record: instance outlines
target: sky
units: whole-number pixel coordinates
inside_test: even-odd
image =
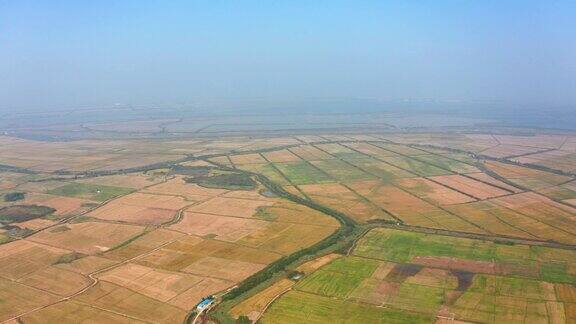
[[[430,100],[438,102],[498,102],[512,105],[561,106],[576,110],[576,1],[504,1],[500,0],[368,1],[359,0],[297,1],[292,0],[256,1],[231,0],[189,1],[132,0],[64,1],[0,0],[0,110],[15,111],[22,109],[48,110],[52,109],[130,104],[184,103],[223,98],[264,98],[270,101],[297,98],[367,98],[379,100]]]

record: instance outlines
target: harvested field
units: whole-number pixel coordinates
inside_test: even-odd
[[[234,242],[267,225],[265,221],[234,217],[220,216],[215,215],[189,212],[185,212],[183,218],[180,222],[170,226],[171,229],[189,234],[197,235],[203,237],[208,236],[225,241]]]
[[[19,240],[0,245],[0,276],[9,279],[15,280],[42,269],[59,261],[62,256],[71,252],[71,251],[29,241],[25,240]]]
[[[499,158],[528,154],[537,152],[542,150],[543,148],[512,145],[500,145],[480,152],[484,155]]]
[[[47,323],[81,323],[93,321],[103,323],[125,324],[134,323],[145,323],[144,321],[140,321],[133,318],[126,317],[123,315],[117,314],[102,310],[73,301],[66,301],[55,304],[43,309],[21,317],[22,322],[27,323],[36,323],[40,324]]]
[[[88,216],[105,220],[117,221],[122,222],[140,224],[161,224],[170,221],[176,213],[177,210],[191,204],[181,197],[176,196],[158,195],[139,193],[134,193],[115,200],[87,214]]]
[[[189,310],[196,306],[199,301],[203,298],[209,295],[231,288],[234,285],[231,282],[223,280],[212,278],[205,277],[199,282],[191,288],[187,290],[170,300],[168,303],[175,306],[185,310]]]
[[[108,267],[113,265],[118,262],[107,259],[103,257],[95,256],[87,256],[82,258],[77,259],[70,262],[56,264],[55,267],[86,275],[91,273]]]
[[[295,162],[301,161],[301,159],[297,156],[288,150],[280,150],[278,151],[274,151],[270,152],[262,153],[262,157],[263,155],[267,161],[274,163]]]
[[[177,307],[159,301],[114,284],[106,282],[101,282],[96,285],[77,297],[78,301],[112,312],[123,314],[139,320],[147,322],[168,323],[178,323],[182,322],[186,316],[186,311]]]
[[[558,239],[564,242],[575,242],[576,229],[576,225],[573,221],[574,215],[576,215],[576,209],[562,204],[557,203],[541,195],[534,193],[523,193],[515,195],[497,198],[491,201],[501,206],[512,209],[517,212],[540,222],[544,223],[557,229]]]
[[[310,145],[305,145],[296,147],[288,149],[293,153],[303,159],[309,161],[317,161],[321,160],[334,159],[334,157],[315,147]]]
[[[136,206],[117,204],[109,204],[88,214],[91,217],[106,220],[146,225],[156,225],[168,222],[173,219],[173,218],[177,211],[157,208],[149,208],[141,206]]]
[[[332,253],[306,262],[302,265],[298,266],[297,271],[300,271],[306,274],[310,273],[335,260],[341,257],[342,257],[342,255],[334,253]]]
[[[274,204],[274,201],[270,201],[254,200],[234,198],[216,197],[207,201],[191,207],[186,210],[193,212],[236,217],[251,218],[256,212],[259,207],[266,206],[270,206]]]
[[[479,172],[481,171],[473,165],[469,163],[465,163],[461,161],[444,156],[438,155],[421,155],[416,157],[420,161],[434,165],[443,169],[449,170],[456,173],[461,173],[465,174]]]
[[[361,153],[372,156],[381,157],[390,157],[399,156],[399,154],[393,152],[368,143],[347,143],[343,145]]]
[[[493,203],[488,201],[469,204],[446,207],[452,212],[480,226],[489,232],[500,235],[520,237],[531,239],[551,239],[556,237],[556,230],[552,227],[516,212],[512,209],[504,208]]]
[[[409,191],[420,198],[442,205],[460,204],[475,201],[475,199],[471,197],[431,181],[425,178],[409,178],[407,179],[401,179],[396,181],[397,185]],[[431,178],[436,179],[437,177]]]
[[[356,220],[361,222],[372,219],[393,219],[391,216],[374,204],[372,204],[366,199],[360,196],[341,184],[331,183],[333,184],[324,184],[304,185],[299,187],[314,200],[333,209],[337,210],[346,214]]]
[[[403,155],[413,156],[428,155],[429,153],[425,151],[407,146],[405,145],[388,143],[384,143],[378,142],[380,143],[375,143],[374,145],[384,149],[390,151]]]
[[[0,300],[2,301],[0,304],[0,320],[3,321],[38,307],[46,305],[56,301],[60,298],[58,297],[26,286],[0,277]]]
[[[442,169],[427,163],[422,162],[418,160],[408,157],[402,156],[397,157],[384,157],[380,159],[406,171],[425,177],[430,176],[434,176],[451,174],[451,172]]]
[[[261,163],[267,163],[267,161],[259,154],[245,154],[241,155],[233,155],[229,157],[232,161],[234,165],[250,164]]]
[[[517,188],[507,184],[488,175],[484,173],[470,173],[466,175],[468,176],[486,183],[488,183],[496,187],[503,189],[503,190],[507,190],[513,193],[517,193],[522,192],[522,189]]]
[[[265,251],[269,251],[282,254],[287,255],[293,252],[311,245],[319,241],[332,233],[336,230],[336,226],[332,227],[311,225],[281,223],[272,223],[267,227],[259,230],[243,238],[239,243],[259,248]]]
[[[76,273],[56,267],[47,267],[19,279],[19,282],[38,289],[62,296],[67,296],[75,293],[88,286],[92,282],[88,278],[80,274]]]
[[[471,179],[460,175],[449,175],[445,176],[438,176],[430,178],[447,186],[454,189],[467,194],[481,200],[505,195],[510,194],[508,191],[486,184],[482,182]]]
[[[136,237],[124,243],[113,250],[106,253],[104,257],[114,260],[120,261],[132,258],[148,253],[152,250],[185,237],[184,234],[166,229],[157,229]]]
[[[262,312],[275,297],[289,290],[294,284],[294,282],[288,279],[282,279],[271,286],[241,302],[232,308],[230,312],[233,317],[237,318],[242,315],[248,316],[249,320],[255,321],[261,316]]]
[[[192,201],[202,201],[208,198],[218,196],[228,191],[224,189],[207,188],[191,183],[187,183],[181,176],[166,182],[149,187],[140,192],[143,193],[150,193],[177,196],[181,196]]]
[[[492,171],[505,178],[522,187],[528,188],[532,190],[538,190],[564,183],[570,179],[569,177],[552,173],[509,164],[505,164],[500,162],[486,161],[485,166]]]
[[[339,226],[338,222],[333,218],[313,209],[300,205],[289,202],[279,202],[274,205],[260,208],[254,217],[265,220],[278,222],[313,225],[319,225],[331,227],[335,227]]]
[[[251,263],[267,264],[278,259],[281,255],[248,247],[243,246],[228,242],[205,239],[192,236],[188,236],[164,246],[160,249],[141,258],[137,261],[144,265],[174,271],[179,271],[187,267],[197,261],[208,256],[224,259],[234,260]]]
[[[159,270],[139,265],[129,263],[98,275],[101,280],[113,283],[139,293],[143,295],[163,302],[167,302],[172,299],[190,289],[202,281],[201,277],[194,276],[178,273]]]
[[[192,263],[180,271],[186,272],[194,275],[210,277],[229,281],[238,282],[257,272],[265,267],[265,264],[254,263],[208,256],[200,259]]]
[[[30,237],[31,241],[42,243],[87,254],[93,254],[109,250],[114,247],[141,233],[144,229],[138,226],[93,222],[86,222],[82,223],[70,224],[65,225],[69,230],[56,232],[52,231],[42,231]]]

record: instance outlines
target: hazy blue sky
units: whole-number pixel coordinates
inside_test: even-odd
[[[172,1],[118,0],[112,1],[0,0],[0,109],[69,107],[107,104],[189,101],[226,97],[262,98],[351,97],[386,99],[494,100],[519,104],[576,105],[576,1],[508,1],[504,0],[414,1],[294,1],[241,1]]]

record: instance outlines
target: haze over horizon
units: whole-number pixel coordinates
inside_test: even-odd
[[[480,2],[436,1],[383,3],[379,1],[262,2],[258,1],[131,1],[86,2],[66,1],[0,1],[0,111],[16,111],[20,109],[48,110],[77,107],[186,102],[201,104],[222,98],[260,98],[271,103],[306,98],[368,98],[375,101],[457,103],[497,102],[499,106],[560,107],[569,113],[576,105],[576,3],[570,1],[484,1]]]

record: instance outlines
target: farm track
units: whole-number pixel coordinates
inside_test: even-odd
[[[310,200],[299,197],[286,191],[280,186],[263,175],[218,164],[211,162],[221,169],[230,171],[241,172],[254,177],[270,191],[281,197],[324,213],[338,220],[341,225],[340,229],[321,241],[307,248],[296,252],[270,264],[265,268],[241,283],[234,289],[227,291],[225,295],[232,292],[236,295],[230,299],[236,298],[253,289],[265,280],[256,283],[250,281],[266,271],[275,270],[266,279],[283,271],[289,266],[295,264],[308,257],[342,244],[349,248],[346,253],[350,253],[359,239],[370,229],[381,227],[398,229],[408,231],[464,238],[468,238],[508,243],[533,245],[572,250],[576,250],[576,245],[565,244],[548,241],[523,239],[499,235],[488,235],[427,228],[403,224],[394,224],[386,222],[376,222],[360,225],[343,213],[339,212]],[[215,157],[228,156],[234,153],[241,154],[262,153],[280,150],[305,145],[340,143],[380,142],[385,143],[394,143],[390,141],[365,141],[352,140],[348,141],[324,141],[305,144],[284,145],[272,148],[260,149],[229,153],[222,153],[199,156],[188,156],[182,159],[133,168],[121,169],[111,171],[79,172],[52,172],[57,176],[73,176],[77,178],[97,177],[118,174],[135,173],[170,167],[186,161],[206,160]],[[2,323],[16,320],[22,316],[71,299],[85,292],[98,284],[99,280],[96,275],[135,260],[164,247],[168,242],[142,254],[89,274],[88,278],[93,281],[81,290],[56,302],[27,311],[4,321]],[[0,171],[5,170],[22,173],[39,173],[28,169],[0,165]],[[526,191],[531,191],[512,183],[488,170],[480,170],[507,184]],[[491,157],[479,156],[484,159],[533,168],[533,165],[525,165]],[[178,222],[182,219],[183,207],[173,219],[161,226],[167,226]],[[91,209],[77,216],[63,220],[49,227],[57,226],[84,215],[92,210]],[[572,177],[575,175],[558,170],[544,170],[558,174]],[[135,320],[143,320],[109,310],[103,310]],[[459,153],[471,154],[470,152],[450,149]],[[406,146],[413,147],[427,147],[414,144]],[[245,287],[247,282],[251,283]],[[218,304],[213,308],[218,308]]]

